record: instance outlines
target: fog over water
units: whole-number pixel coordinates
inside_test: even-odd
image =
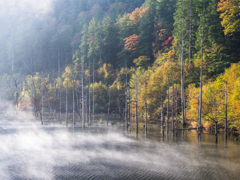
[[[45,120],[44,125],[40,125],[40,121],[35,119],[30,113],[20,112],[16,116],[14,111],[3,111],[0,115],[0,179],[237,179],[239,175],[239,162],[240,158],[239,147],[239,143],[232,141],[230,137],[226,147],[219,136],[219,144],[215,145],[213,136],[209,135],[203,135],[202,142],[197,142],[196,133],[179,131],[177,136],[173,136],[171,131],[168,136],[162,136],[158,125],[149,125],[150,134],[146,136],[140,129],[140,133],[137,139],[133,127],[131,132],[125,130],[124,121],[111,117],[110,121],[115,123],[107,127],[104,116],[96,116],[92,126],[82,130],[80,123],[77,123],[76,127],[65,127],[56,120]],[[102,117],[103,124],[98,123]]]

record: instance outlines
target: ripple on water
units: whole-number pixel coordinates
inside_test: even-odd
[[[90,130],[78,128],[72,129],[62,127],[61,125],[52,123],[51,126],[46,125],[42,126],[31,121],[22,121],[18,120],[12,121],[5,120],[1,116],[0,127],[2,128],[0,132],[0,140],[1,144],[0,149],[0,179],[145,179],[237,179],[240,174],[238,171],[240,167],[239,163],[240,155],[238,151],[239,146],[235,144],[228,148],[216,147],[214,143],[208,142],[203,142],[201,146],[197,144],[197,140],[194,142],[188,142],[194,138],[188,138],[188,141],[180,140],[171,141],[165,138],[144,138],[137,140],[130,135],[125,133],[121,123],[117,124],[113,127],[99,126],[95,123]],[[184,134],[185,138],[189,134]],[[179,133],[180,138],[183,134]],[[155,135],[152,132],[151,137]],[[160,136],[157,132],[156,136]]]

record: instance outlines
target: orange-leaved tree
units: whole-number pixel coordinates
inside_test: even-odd
[[[139,36],[135,34],[134,34],[122,40],[126,41],[125,42],[125,49],[129,51],[132,51],[133,52],[137,50],[140,40]]]

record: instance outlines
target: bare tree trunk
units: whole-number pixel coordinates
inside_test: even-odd
[[[62,89],[61,91],[62,80],[60,76],[60,81],[59,94],[59,101],[60,107],[58,108],[60,108],[59,112],[59,116],[60,122],[61,124],[62,114]]]
[[[200,101],[199,116],[198,126],[197,129],[200,134],[201,119],[202,107],[202,75],[203,71],[202,73],[203,56],[203,39],[204,33],[203,35],[204,31],[204,5],[203,8],[203,15],[202,30],[201,45],[201,63],[200,78]]]
[[[43,125],[43,121],[44,111],[44,107],[43,94],[43,78],[42,79],[41,87],[42,85],[41,90],[42,88],[42,114],[41,119]]]
[[[80,120],[81,118],[80,111],[79,100],[78,91],[76,89],[76,93],[77,107],[77,112],[79,116]]]
[[[169,59],[168,61],[168,85],[167,98],[167,131],[169,131]]]
[[[172,131],[174,131],[174,83],[175,79],[174,74],[174,61],[173,64],[173,79],[172,92]]]
[[[146,80],[146,76],[145,79],[145,129],[147,132],[147,106],[146,93],[146,84],[147,86]]]
[[[35,98],[33,92],[33,84],[31,84],[31,93],[33,106],[34,111],[35,115],[36,117],[37,115],[36,106],[35,102]]]
[[[225,88],[225,134],[227,134],[227,83],[226,81]]]
[[[100,49],[100,67],[102,67],[102,62],[101,53],[102,53]]]
[[[85,121],[84,112],[85,114],[84,107],[84,53],[82,56],[82,68],[81,66],[82,73],[81,71],[82,75],[82,127],[85,128]]]
[[[129,93],[129,127],[131,127],[131,104],[130,95],[130,91]]]
[[[163,98],[161,94],[161,123],[163,126]]]
[[[57,93],[56,88],[56,81],[54,81],[55,90],[54,93],[55,91],[54,98],[54,116],[56,119],[56,115],[57,103],[57,95],[56,91]]]
[[[94,90],[95,76],[95,71],[94,73],[95,69],[95,66],[94,68],[95,62],[94,57],[93,59],[93,108],[92,106],[93,110],[93,117],[95,112],[94,99]]]
[[[138,133],[138,113],[137,109],[138,105],[138,96],[137,95],[138,91],[137,78],[137,73],[135,78],[137,79],[135,80],[136,86],[136,104],[135,108],[136,108],[135,112],[136,112],[135,116],[136,126],[136,133]]]
[[[60,105],[59,116],[60,124],[61,122],[61,108],[62,110],[61,103],[61,77],[60,64],[60,57],[59,46],[58,48],[58,70],[60,81],[60,87],[59,91]]]
[[[189,5],[190,18],[189,23],[190,21],[189,28],[189,65],[191,63],[192,55],[192,13],[191,4],[191,0],[190,0]]]
[[[218,124],[217,117],[217,102],[216,100],[215,111],[215,134],[217,137],[217,122]]]
[[[58,48],[58,66],[59,76],[60,78],[60,57],[59,46]]]
[[[75,125],[75,74],[73,69],[73,125]]]
[[[120,87],[118,85],[118,96],[117,100],[118,104],[119,115],[119,119],[121,116],[121,111],[120,100],[119,91]],[[120,84],[119,79],[118,77],[118,84]]]
[[[183,71],[183,55],[184,51],[183,53],[184,49],[183,51],[184,45],[184,22],[183,13],[182,15],[182,43],[181,58],[181,97],[182,113],[182,118],[183,126],[185,126],[185,114],[184,99],[184,86]],[[183,0],[182,2],[182,14],[183,12]]]
[[[68,124],[68,79],[67,81],[66,94],[66,127]]]
[[[177,130],[178,120],[178,93],[176,88],[176,128]]]
[[[110,98],[111,88],[109,86],[109,97],[108,110],[107,123],[107,127],[108,125],[109,118],[110,104]]]
[[[89,125],[91,125],[91,95],[90,82],[90,58],[89,60]]]
[[[86,122],[88,119],[88,103],[87,105],[88,101],[88,94],[86,89],[85,93],[86,91],[85,100],[85,114],[86,118],[85,116]]]
[[[125,61],[126,76],[126,88],[125,92],[126,90],[125,94],[126,92],[125,97],[125,118],[126,128],[128,123],[127,120],[127,86],[128,88],[127,81],[127,73],[128,75],[127,69],[127,65]]]
[[[79,119],[82,120],[82,106],[81,97],[80,96],[78,97],[79,105],[78,111],[79,115]]]
[[[52,110],[50,100],[49,94],[47,88],[45,84],[45,80],[44,82],[44,86],[47,94],[48,99],[48,103],[51,115],[52,116],[53,112],[52,114]]]
[[[119,117],[121,117],[120,102],[118,97],[117,99],[118,109],[119,113]]]

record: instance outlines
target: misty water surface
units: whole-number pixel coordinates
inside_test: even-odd
[[[228,142],[224,141],[224,136],[220,134],[218,144],[215,144],[215,140],[213,135],[205,134],[201,135],[201,142],[199,142],[195,131],[178,131],[177,135],[170,133],[162,135],[160,125],[156,124],[148,124],[148,134],[145,133],[141,123],[139,125],[139,134],[137,137],[134,131],[134,126],[131,131],[126,131],[123,121],[112,116],[108,128],[104,116],[95,116],[92,126],[82,129],[80,123],[77,123],[76,127],[60,125],[57,120],[46,120],[43,126],[29,114],[20,112],[17,118],[13,112],[5,112],[0,114],[0,140],[1,144],[0,149],[0,179],[236,179],[240,176],[239,167],[240,154],[239,149],[239,142],[235,141],[233,136],[228,137]],[[99,124],[101,118],[104,124]]]

